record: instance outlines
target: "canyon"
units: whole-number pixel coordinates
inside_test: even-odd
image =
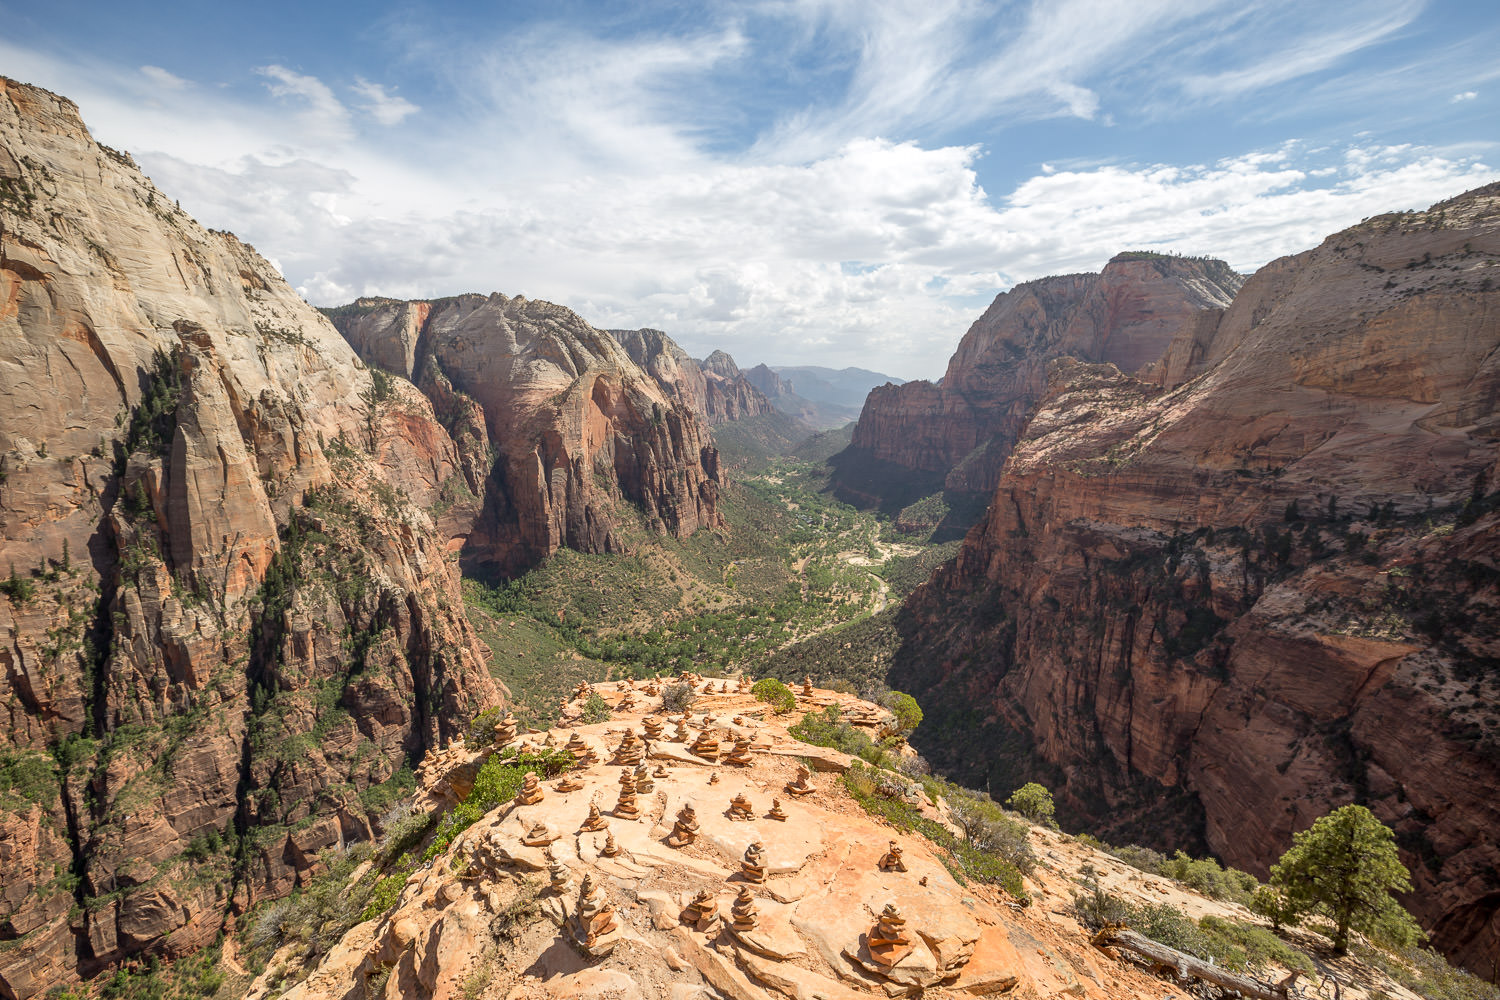
[[[1052,786],[1072,824],[1161,847],[1208,848],[1227,862],[1263,876],[1296,832],[1334,807],[1357,800],[1394,828],[1417,889],[1405,900],[1442,951],[1489,976],[1500,953],[1500,811],[1500,483],[1500,301],[1491,289],[1500,269],[1500,186],[1489,186],[1418,212],[1378,216],[1257,271],[1221,314],[1216,308],[1177,327],[1159,362],[1121,366],[1065,357],[1048,364],[1046,391],[1007,458],[984,518],[968,535],[958,556],[910,598],[899,627],[904,639],[889,682],[923,693],[931,724],[918,737],[922,751],[975,787],[1006,788],[1033,777]]]

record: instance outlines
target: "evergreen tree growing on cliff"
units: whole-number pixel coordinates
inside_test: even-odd
[[[1390,936],[1414,938],[1418,933],[1413,920],[1390,893],[1412,890],[1409,873],[1399,858],[1392,831],[1363,806],[1349,804],[1316,821],[1310,829],[1295,834],[1292,846],[1271,870],[1271,884],[1284,892],[1292,906],[1300,912],[1320,912],[1335,923],[1333,946],[1336,954],[1346,954],[1351,930],[1367,933],[1379,930]]]

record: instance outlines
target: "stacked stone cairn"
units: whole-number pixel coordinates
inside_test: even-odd
[[[764,863],[764,846],[761,842],[757,841],[749,845],[744,853],[741,864],[741,875],[746,881],[760,884],[766,881],[766,867]]]
[[[699,828],[694,808],[689,804],[684,803],[676,818],[673,830],[667,840],[668,845],[677,848],[685,847],[695,841]]]
[[[717,917],[718,905],[717,898],[708,889],[702,889],[695,896],[684,911],[683,917],[687,923],[700,929],[711,923]]]
[[[528,829],[521,842],[526,846],[533,847],[546,847],[560,838],[561,834],[555,832],[544,822],[537,820]]]
[[[716,760],[719,753],[719,742],[708,729],[703,729],[692,744],[688,747],[689,751],[695,755],[711,761]]]
[[[664,729],[662,721],[655,715],[649,715],[643,718],[642,723],[647,740],[658,740],[662,738],[663,730]]]
[[[518,723],[513,714],[507,710],[495,727],[494,743],[499,746],[504,746],[516,740],[518,733]]]
[[[613,812],[616,817],[631,821],[639,820],[640,814],[637,804],[637,790],[632,770],[626,769],[621,773],[619,798]]]
[[[885,906],[875,925],[868,933],[867,939],[868,949],[872,958],[885,968],[891,968],[913,951],[912,939],[905,930],[905,920],[893,901]]]
[[[685,712],[678,720],[676,724],[676,728],[672,740],[675,742],[680,742],[687,743],[691,735],[687,723],[687,716]]]
[[[747,767],[753,764],[750,752],[751,744],[750,739],[738,739],[729,753],[723,757],[722,762],[728,764],[741,767]]]
[[[637,791],[643,793],[652,791],[654,788],[654,781],[648,769],[643,763],[635,768],[633,777],[634,776]]]
[[[752,805],[746,796],[744,792],[740,792],[730,801],[729,810],[729,816],[730,820],[753,821],[755,818]]]
[[[555,790],[561,793],[565,793],[578,790],[584,787],[583,783],[569,775],[564,775],[558,783],[554,786]]]
[[[601,813],[596,803],[590,802],[589,813],[581,827],[579,832],[596,832],[607,828],[607,821]]]
[[[789,818],[781,806],[779,798],[773,798],[773,803],[771,809],[767,815],[770,819],[784,822]]]
[[[611,858],[618,856],[621,852],[621,849],[617,843],[611,830],[607,835],[605,843],[600,851],[601,856]]]
[[[903,872],[907,871],[902,855],[902,850],[896,841],[892,840],[889,844],[888,851],[879,861],[879,868],[883,871],[896,871]]]
[[[743,933],[756,929],[758,912],[755,902],[748,885],[742,885],[731,908],[733,930]]]
[[[640,765],[644,758],[644,745],[633,729],[626,728],[624,737],[616,750],[614,762],[620,766],[634,767]]]
[[[621,932],[619,921],[614,906],[594,879],[591,872],[584,876],[575,916],[575,940],[593,957],[603,957],[611,952]]]
[[[524,775],[523,783],[516,797],[516,802],[521,805],[533,805],[541,802],[544,797],[544,791],[535,772],[529,771]]]
[[[815,792],[816,788],[809,783],[811,771],[804,765],[799,765],[795,781],[785,785],[785,791],[795,796],[804,796]]]

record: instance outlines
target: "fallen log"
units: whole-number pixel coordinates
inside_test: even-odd
[[[1258,1000],[1287,1000],[1299,973],[1295,972],[1272,987],[1254,979],[1230,972],[1122,927],[1107,927],[1096,934],[1092,940],[1093,945],[1103,948],[1116,948],[1135,953],[1158,965],[1175,969],[1180,979],[1192,977]]]

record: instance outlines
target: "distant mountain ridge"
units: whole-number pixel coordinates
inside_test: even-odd
[[[852,367],[839,370],[818,366],[770,366],[762,363],[744,373],[746,378],[767,397],[778,410],[797,417],[817,430],[828,430],[858,419],[866,396],[875,387],[888,384],[903,385],[904,380],[876,372]]]

